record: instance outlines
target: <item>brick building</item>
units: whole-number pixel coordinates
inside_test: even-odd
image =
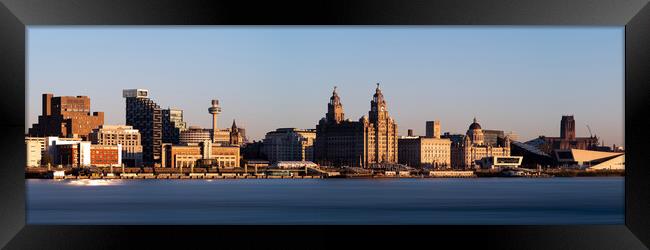
[[[86,96],[64,96],[54,97],[53,94],[46,93],[42,95],[42,113],[38,118],[38,122],[34,124],[28,131],[28,135],[32,137],[44,137],[48,136],[67,137],[78,137],[87,140],[93,129],[101,126],[104,122],[104,112],[90,112],[90,98]]]

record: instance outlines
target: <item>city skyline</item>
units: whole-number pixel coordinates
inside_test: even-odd
[[[575,115],[577,136],[588,136],[587,125],[608,144],[623,145],[623,28],[316,28],[195,28],[185,29],[93,28],[30,28],[28,32],[28,100],[27,127],[34,123],[40,112],[40,95],[46,92],[64,96],[88,95],[92,101],[92,111],[106,112],[106,124],[124,124],[124,101],[119,94],[123,88],[149,88],[151,98],[164,108],[173,107],[184,109],[187,124],[210,128],[212,119],[206,110],[212,99],[220,99],[223,110],[218,127],[226,128],[234,118],[240,126],[246,128],[249,139],[261,140],[265,133],[283,127],[314,128],[327,111],[326,104],[333,87],[337,86],[348,119],[357,120],[367,112],[376,82],[380,82],[392,115],[399,124],[399,135],[405,135],[408,128],[423,136],[425,120],[441,120],[442,131],[464,134],[474,116],[484,128],[515,131],[523,142],[541,135],[559,136],[559,116],[567,114]],[[223,55],[214,59],[182,45],[198,43],[197,47],[220,49],[210,42],[231,39],[247,43],[222,42],[226,48],[219,52],[203,51],[209,55]],[[145,42],[162,38],[162,42],[144,47]],[[173,58],[191,60],[185,63],[164,61]],[[567,53],[574,48],[573,54],[563,54],[556,51],[558,47]],[[431,45],[435,38],[448,40]],[[64,62],[56,63],[63,55],[69,55]],[[373,45],[372,38],[384,38]],[[292,71],[289,66],[297,67],[303,71]],[[210,66],[223,66],[223,72]],[[341,50],[347,44],[353,49]],[[351,53],[353,57],[346,57],[343,52]],[[176,67],[184,69],[169,73]],[[346,59],[336,64],[338,57]],[[470,70],[460,75],[464,67]],[[348,38],[340,42],[334,38]],[[495,44],[514,39],[506,44]],[[534,41],[543,38],[546,43]]]

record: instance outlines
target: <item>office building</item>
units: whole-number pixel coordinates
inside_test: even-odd
[[[369,168],[377,164],[383,164],[398,163],[398,140],[397,136],[398,128],[396,122],[388,115],[387,104],[378,83],[371,103],[368,116],[364,116],[357,121],[351,121],[344,118],[343,107],[335,87],[328,105],[328,111],[325,117],[321,119],[316,127],[316,138],[314,143],[315,151],[315,160],[319,165],[340,166],[351,166]]]
[[[415,136],[411,134],[399,138],[398,147],[398,155],[399,163],[414,167],[441,168],[443,169],[451,167],[451,140],[447,138],[441,138],[440,133],[436,133],[435,131],[440,131],[440,125],[439,121],[426,123],[427,136]],[[428,131],[431,127],[432,131]]]
[[[280,128],[274,131],[266,133],[263,143],[262,150],[270,162],[287,161],[313,161],[313,146],[316,135],[316,129]]]
[[[141,142],[141,136],[138,130],[133,128],[132,126],[120,125],[103,125],[98,128],[93,130],[91,137],[91,143],[99,145],[110,145],[114,146],[118,145],[122,145],[122,163],[130,167],[140,167],[142,163],[143,149]]]
[[[28,131],[28,136],[33,137],[44,137],[48,136],[67,137],[79,137],[86,140],[93,129],[98,127],[104,123],[104,112],[90,112],[90,98],[86,96],[66,96],[54,97],[53,94],[46,93],[42,95],[42,113],[38,118],[38,122],[31,127]]]
[[[143,149],[143,163],[147,166],[152,166],[156,163],[160,162],[161,156],[163,134],[162,117],[162,110],[159,105],[149,98],[147,89],[127,89],[123,91],[123,96],[126,100],[126,125],[131,126],[139,131],[141,136],[141,142]]]
[[[162,141],[165,143],[171,143],[175,144],[179,143],[180,133],[187,129],[187,123],[183,119],[183,110],[175,108],[168,108],[161,111],[162,116],[162,120],[163,136]]]

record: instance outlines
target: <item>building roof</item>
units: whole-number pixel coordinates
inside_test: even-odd
[[[474,118],[473,123],[469,126],[469,130],[480,129],[481,129],[481,127],[479,123],[477,122],[476,118]]]

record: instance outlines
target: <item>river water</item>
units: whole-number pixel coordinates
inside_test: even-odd
[[[245,179],[189,180],[55,180],[27,179],[27,224],[143,224],[147,225],[166,224],[353,224],[457,224],[461,225],[476,224],[540,225],[547,224],[624,224],[624,177],[587,177],[583,178],[483,178],[461,179]]]

